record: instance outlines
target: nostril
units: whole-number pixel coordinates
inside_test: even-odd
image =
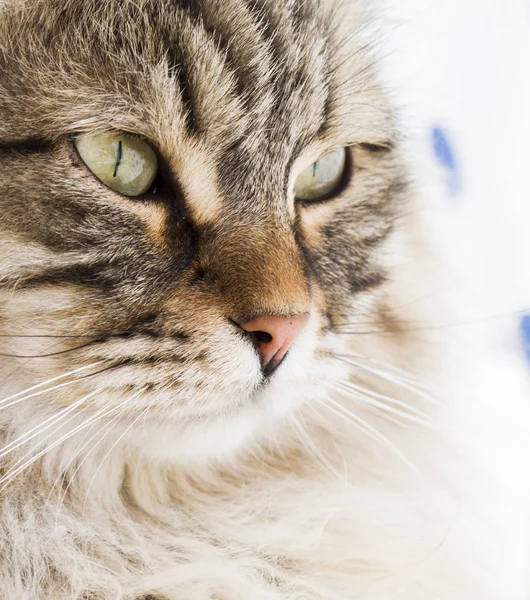
[[[267,332],[263,331],[253,331],[252,334],[257,342],[260,343],[268,343],[272,342],[273,338],[272,335]]]
[[[293,343],[309,320],[308,312],[290,317],[271,315],[262,315],[250,321],[239,322],[232,319],[230,320],[251,339],[260,358],[263,374],[268,376],[276,369],[283,360]]]
[[[261,330],[252,331],[248,331],[232,319],[229,319],[235,326],[256,344],[270,344],[273,340],[273,336],[269,333],[265,331]]]

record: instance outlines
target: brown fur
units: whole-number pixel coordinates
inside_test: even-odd
[[[417,565],[446,531],[448,507],[440,511],[436,493],[410,494],[417,484],[402,467],[382,468],[385,454],[331,413],[328,421],[314,421],[320,399],[334,393],[328,386],[352,373],[336,353],[352,352],[347,334],[355,329],[357,352],[419,370],[430,351],[398,324],[410,319],[409,303],[427,283],[419,267],[411,287],[399,264],[406,251],[423,252],[409,210],[409,183],[390,112],[375,74],[371,48],[362,41],[368,24],[358,3],[305,0],[9,0],[0,9],[0,371],[5,379],[2,397],[18,399],[0,414],[0,430],[4,449],[71,406],[74,426],[104,416],[71,438],[61,438],[68,423],[0,455],[0,591],[8,598],[55,600],[146,599],[210,600],[362,598],[392,599],[397,580],[410,591],[409,600],[423,600],[426,581],[458,581],[468,564],[450,562],[456,548],[472,548],[476,540],[444,546],[434,574],[399,581],[396,564]],[[129,199],[102,185],[83,163],[74,148],[75,134],[108,131],[127,131],[145,138],[160,156],[162,187],[157,195]],[[278,373],[268,380],[261,372],[254,346],[235,324],[264,314],[290,316],[308,312],[312,319]],[[299,172],[327,152],[345,146],[349,152],[349,181],[336,197],[319,206],[295,201],[291,187]],[[382,520],[389,523],[382,551],[362,554]],[[371,370],[350,379],[390,395],[389,383],[378,379]],[[373,424],[399,439],[406,429],[365,411]],[[21,399],[22,391],[55,377],[60,385]],[[103,436],[92,457],[82,442],[94,427]],[[317,444],[296,437],[297,414]],[[409,543],[411,521],[421,533],[420,553]],[[455,586],[449,599],[463,600],[466,588]],[[415,394],[412,410],[425,409],[423,396]],[[12,475],[28,457],[34,460],[16,478]],[[428,465],[433,456],[421,451],[419,461]],[[412,435],[411,449],[424,448]],[[390,491],[379,494],[381,480]],[[400,510],[411,519],[399,522]]]

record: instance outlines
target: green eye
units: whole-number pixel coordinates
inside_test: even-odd
[[[296,198],[303,201],[316,201],[325,199],[337,192],[341,186],[346,168],[346,148],[340,148],[326,154],[319,159],[299,175],[294,186],[294,193]]]
[[[79,155],[86,165],[98,179],[110,188],[127,196],[138,196],[143,194],[151,188],[158,171],[158,160],[155,153],[148,143],[136,136],[123,133],[103,133],[99,134],[82,134],[77,137],[75,143]]]

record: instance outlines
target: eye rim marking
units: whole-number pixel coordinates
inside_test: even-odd
[[[151,188],[141,195],[135,196],[129,196],[111,187],[104,182],[92,171],[79,154],[75,141],[80,135],[92,132],[75,132],[67,134],[61,137],[66,141],[71,161],[71,166],[82,171],[91,184],[101,186],[116,198],[117,202],[126,201],[129,210],[133,211],[143,222],[148,228],[151,240],[166,251],[171,247],[179,237],[183,230],[188,231],[190,227],[189,223],[188,208],[185,191],[179,178],[173,171],[161,152],[157,144],[144,136],[116,130],[106,130],[117,135],[125,133],[129,135],[135,135],[150,145],[158,160],[158,171]],[[155,214],[157,219],[152,220]]]

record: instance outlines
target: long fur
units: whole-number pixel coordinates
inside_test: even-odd
[[[378,81],[372,43],[375,19],[359,2],[244,0],[105,0],[10,0],[0,10],[0,337],[0,440],[0,598],[23,600],[399,600],[516,600],[525,598],[525,534],[521,522],[528,491],[525,481],[509,475],[509,465],[524,449],[523,424],[527,415],[523,390],[499,389],[490,374],[498,363],[479,339],[453,327],[461,304],[433,251],[387,101]],[[168,198],[130,200],[105,187],[86,169],[73,149],[72,137],[82,132],[126,131],[149,139],[165,163],[173,191]],[[289,315],[309,311],[311,320],[276,374],[264,384],[254,348],[234,329],[233,320],[265,313]],[[289,193],[295,176],[325,152],[342,145],[352,148],[353,178],[337,199],[312,206],[298,206]],[[497,439],[512,439],[511,448],[494,446]]]

